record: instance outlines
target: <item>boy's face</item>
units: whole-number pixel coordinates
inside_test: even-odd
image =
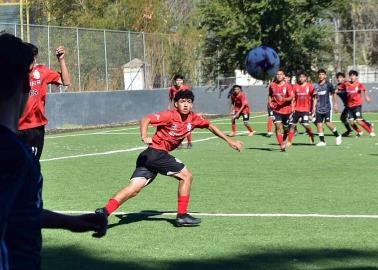
[[[177,86],[181,86],[183,83],[183,79],[179,78],[175,80],[175,82]]]
[[[321,72],[321,73],[318,74],[318,77],[320,81],[324,81],[327,77],[327,75],[326,74]]]
[[[338,83],[344,83],[345,81],[345,77],[341,76],[338,76],[337,79]]]
[[[351,81],[353,82],[357,81],[357,76],[354,74],[352,74],[349,76]]]
[[[235,87],[234,90],[235,95],[236,94],[240,93],[241,89],[239,87]]]
[[[307,82],[307,76],[303,74],[302,73],[299,77],[299,81],[301,84],[305,84],[303,83]]]
[[[276,74],[276,79],[278,82],[282,82],[285,78],[285,76],[284,72],[280,71],[279,70]]]
[[[189,114],[191,110],[193,105],[193,101],[190,99],[179,99],[176,103],[175,101],[175,106],[178,110],[180,114]]]

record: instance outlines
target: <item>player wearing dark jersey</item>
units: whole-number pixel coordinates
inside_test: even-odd
[[[236,123],[236,119],[239,119],[241,115],[242,116],[244,125],[248,130],[249,132],[248,136],[253,136],[254,132],[254,131],[252,127],[249,123],[250,114],[250,110],[249,105],[246,94],[243,92],[241,86],[237,85],[235,85],[231,88],[233,89],[233,93],[230,98],[231,98],[231,114],[233,114],[232,119],[232,132],[230,136],[235,136],[236,134],[237,128]]]
[[[169,154],[169,152],[177,148],[190,131],[196,128],[206,128],[213,133],[227,142],[229,146],[236,150],[241,151],[242,145],[241,141],[234,141],[227,137],[222,131],[205,119],[191,111],[193,104],[194,96],[191,91],[179,91],[174,98],[175,104],[175,110],[161,112],[149,115],[145,117],[141,120],[140,127],[141,138],[143,142],[147,144],[148,148],[141,153],[137,159],[136,164],[136,168],[131,177],[129,185],[116,193],[109,201],[107,205],[103,208],[96,209],[96,212],[105,213],[108,215],[112,214],[122,203],[135,196],[146,186],[156,178],[157,174],[161,174],[173,177],[179,180],[178,193],[178,207],[176,221],[176,226],[194,226],[200,223],[200,219],[195,218],[188,214],[188,207],[190,196],[190,191],[193,178],[191,173],[181,161]],[[147,133],[149,124],[157,127],[156,131],[152,138],[148,137]]]
[[[325,122],[326,126],[330,129],[336,138],[336,145],[340,145],[342,143],[342,139],[341,135],[337,131],[336,127],[332,121],[331,116],[332,106],[330,97],[332,97],[333,102],[335,111],[339,110],[335,95],[335,89],[333,85],[327,81],[327,75],[325,69],[320,69],[318,72],[319,82],[314,85],[314,92],[315,96],[314,105],[316,109],[316,117],[315,121],[318,131],[320,141],[318,142],[317,146],[326,146],[324,135],[323,122]]]
[[[168,110],[174,109],[174,98],[177,93],[182,90],[187,91],[187,90],[191,91],[190,87],[184,84],[184,78],[183,76],[178,74],[174,76],[174,85],[172,85],[169,89],[169,99]],[[193,147],[192,142],[192,133],[189,133],[187,137],[187,148],[190,149]]]
[[[348,137],[352,132],[351,125],[353,128],[357,133],[357,134],[361,134],[362,132],[360,128],[354,123],[349,124],[349,116],[348,99],[345,87],[345,74],[339,71],[336,75],[337,83],[338,81],[336,92],[343,104],[344,108],[340,116],[340,120],[344,125],[346,129],[346,131],[341,135],[344,137]]]
[[[365,98],[369,104],[371,100],[367,92],[366,86],[362,84],[358,81],[358,72],[354,70],[350,70],[349,75],[350,81],[344,83],[343,87],[345,90],[347,97],[347,105],[349,109],[349,118],[352,124],[358,123],[360,125],[368,132],[371,137],[377,136],[374,131],[374,126],[363,118],[362,113],[362,106]],[[361,131],[358,135],[362,135]]]
[[[288,133],[290,116],[292,112],[292,106],[293,94],[291,85],[285,81],[285,72],[282,70],[278,70],[276,76],[276,80],[270,84],[269,91],[268,102],[269,106],[273,112],[273,121],[275,125],[275,131],[277,140],[280,147],[281,151],[285,151],[286,146],[284,137],[286,137]]]
[[[41,228],[61,228],[76,231],[85,231],[94,230],[101,235],[106,233],[107,217],[100,214],[91,214],[76,216],[69,216],[56,213],[43,209],[42,196],[42,184],[43,180],[40,170],[40,166],[38,161],[31,151],[30,147],[23,143],[16,134],[19,118],[27,102],[30,90],[29,77],[29,67],[33,60],[32,49],[19,39],[9,34],[1,34],[0,39],[0,80],[3,82],[0,87],[0,213],[0,270],[39,270],[41,266],[41,261],[40,257],[42,240],[41,235]]]
[[[298,73],[299,82],[293,86],[294,102],[294,111],[291,117],[290,122],[290,129],[288,137],[287,147],[291,145],[293,141],[295,133],[295,128],[299,122],[304,126],[310,139],[310,142],[313,143],[314,141],[314,135],[312,130],[309,124],[309,117],[314,111],[313,105],[314,91],[313,85],[307,81],[307,74],[303,72]]]
[[[67,86],[71,84],[69,74],[65,62],[65,49],[61,46],[56,49],[56,54],[60,67],[61,71],[60,73],[51,69],[46,66],[36,64],[36,58],[38,54],[38,48],[32,44],[29,44],[34,54],[34,61],[31,68],[29,77],[31,90],[29,94],[28,102],[24,111],[19,121],[18,132],[21,139],[27,144],[31,146],[34,154],[40,159],[44,144],[45,125],[49,122],[45,115],[45,106],[48,84],[63,85]]]

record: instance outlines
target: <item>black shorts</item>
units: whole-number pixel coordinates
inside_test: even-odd
[[[348,107],[344,107],[344,108],[340,116],[340,118],[341,122],[345,122],[346,121],[350,118],[349,115],[349,109]]]
[[[290,119],[290,115],[292,114],[281,114],[275,111],[273,111],[273,122],[276,123],[281,123],[285,126],[289,126]]]
[[[234,119],[239,119],[240,117],[241,115],[242,117],[244,122],[248,122],[250,117],[249,112],[248,114],[244,114],[243,113],[239,114],[240,115],[236,118]]]
[[[136,168],[131,178],[147,178],[147,184],[151,183],[156,177],[158,173],[169,176],[176,174],[182,171],[185,166],[182,162],[165,151],[152,148],[149,147],[140,154],[137,159],[136,164]]]
[[[361,120],[363,119],[362,112],[362,106],[360,105],[361,106],[357,106],[349,108],[349,119],[352,120]]]
[[[315,123],[331,122],[331,113],[330,111],[326,113],[318,113],[317,111],[316,116]]]
[[[309,117],[310,113],[308,112],[299,112],[295,111],[292,116],[290,120],[290,124],[293,125],[295,125],[299,123],[299,121],[304,125],[308,125],[309,123]]]
[[[18,130],[17,133],[18,137],[26,144],[32,148],[32,152],[34,153],[38,160],[39,160],[42,154],[43,146],[44,146],[45,126],[40,126],[34,128],[22,130]]]

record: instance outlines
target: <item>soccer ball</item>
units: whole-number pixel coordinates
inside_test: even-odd
[[[265,46],[260,46],[249,51],[246,58],[246,69],[249,74],[256,79],[261,80],[267,80],[274,77],[279,68],[280,64],[280,60],[278,55],[272,48]]]

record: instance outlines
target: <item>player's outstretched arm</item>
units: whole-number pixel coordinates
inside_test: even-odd
[[[96,237],[99,232],[102,237],[105,233],[107,228],[107,219],[105,216],[94,213],[79,215],[76,216],[57,213],[49,210],[43,209],[41,216],[41,227],[51,229],[62,229],[69,230],[73,232],[86,232],[91,231],[96,232],[92,235]]]
[[[242,146],[243,146],[241,141],[235,141],[226,136],[220,129],[211,123],[209,124],[208,130],[212,132],[212,133],[226,141],[229,145],[232,148],[240,152],[241,150],[242,152]]]
[[[371,103],[371,99],[367,91],[368,90],[364,91],[363,91],[365,99],[368,103]]]
[[[69,86],[71,85],[71,81],[70,77],[65,61],[65,50],[63,46],[59,46],[56,50],[56,55],[60,65],[61,73],[61,83],[65,86]]]
[[[152,143],[152,138],[148,137],[148,127],[151,121],[150,118],[146,117],[144,117],[140,122],[140,131],[141,139],[144,143],[148,145]]]

